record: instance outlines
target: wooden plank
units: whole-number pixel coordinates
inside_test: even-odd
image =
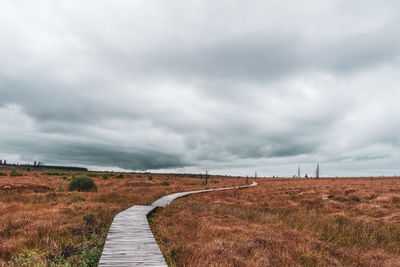
[[[163,256],[157,244],[151,231],[146,217],[148,213],[152,211],[155,208],[151,206],[140,206],[136,205],[116,215],[110,228],[99,264],[99,266],[167,266]]]
[[[166,267],[167,265],[163,256],[155,240],[150,228],[147,218],[147,214],[157,207],[164,207],[177,198],[196,193],[200,193],[246,187],[256,186],[257,182],[253,182],[253,184],[246,186],[229,187],[216,189],[211,189],[185,192],[177,193],[165,196],[157,200],[149,206],[144,206],[136,205],[116,215],[109,230],[103,251],[100,259],[99,266],[119,266],[123,267],[136,266],[155,266]]]

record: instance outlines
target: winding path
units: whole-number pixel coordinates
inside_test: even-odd
[[[125,267],[132,266],[157,266],[168,267],[152,233],[146,216],[153,210],[158,207],[164,207],[176,199],[190,194],[232,189],[249,187],[258,185],[255,181],[251,185],[202,190],[176,193],[165,196],[157,200],[149,206],[144,206],[136,205],[116,215],[109,230],[103,251],[100,259],[99,266],[121,266]]]

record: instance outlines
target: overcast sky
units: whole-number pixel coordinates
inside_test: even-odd
[[[86,166],[92,169],[165,171],[172,172],[204,172],[241,175],[293,175],[301,164],[302,174],[314,174],[315,166],[319,161],[322,175],[389,175],[400,174],[400,1],[328,1],[214,1],[139,0],[131,1],[30,1],[2,0],[0,4],[0,158],[12,162],[32,162],[36,160],[51,164]]]

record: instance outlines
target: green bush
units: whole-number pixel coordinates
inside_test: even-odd
[[[93,180],[89,177],[85,176],[76,176],[78,177],[74,177],[70,183],[69,182],[68,189],[70,191],[83,191],[87,192],[92,191],[97,191],[97,187]]]
[[[0,172],[0,176],[7,176],[7,174],[5,173]]]
[[[9,262],[9,266],[20,266],[22,267],[27,266],[25,267],[32,266],[44,266],[44,264],[45,260],[44,260],[42,255],[35,251],[30,251],[26,250],[14,257],[12,261]]]
[[[98,266],[99,260],[101,256],[103,249],[104,243],[103,239],[95,234],[92,234],[90,238],[90,239],[85,242],[84,243],[84,248],[82,252],[81,259],[81,260],[78,265],[79,266],[92,267]]]
[[[10,175],[11,176],[22,176],[22,174],[18,173],[15,168],[11,170]]]
[[[167,181],[164,181],[159,184],[164,185],[166,185],[167,186],[171,184]]]
[[[120,174],[115,177],[119,178],[123,178],[124,176],[121,172]]]

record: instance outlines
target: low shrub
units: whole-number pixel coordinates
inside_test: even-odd
[[[18,173],[15,168],[13,169],[12,169],[9,175],[12,176],[22,176],[22,174]]]
[[[37,252],[36,251],[32,251],[26,250],[14,257],[12,261],[9,262],[9,266],[22,266],[20,267],[27,266],[25,267],[32,266],[44,266],[45,261],[43,256]]]
[[[124,176],[121,172],[120,174],[115,177],[119,178],[124,178]]]
[[[391,202],[394,203],[400,203],[400,197],[396,196],[394,196],[393,198],[392,196]]]
[[[43,175],[56,176],[63,176],[67,175],[67,173],[58,171],[46,171],[48,172],[44,172]]]
[[[97,266],[103,250],[104,243],[103,239],[99,236],[95,235],[92,235],[91,238],[84,243],[84,248],[82,252],[81,261],[80,261],[78,266]]]
[[[153,180],[153,178],[150,174],[148,177],[148,180]]]
[[[164,181],[159,184],[163,185],[168,186],[171,184],[167,181]]]
[[[345,195],[346,195],[356,192],[356,190],[352,189],[348,189],[350,190],[345,190]]]
[[[7,176],[7,174],[5,173],[0,172],[0,176]]]
[[[70,191],[77,191],[81,192],[82,191],[86,192],[93,191],[97,191],[97,187],[93,180],[89,177],[85,176],[76,176],[78,177],[74,177],[70,183],[69,182],[68,189]]]
[[[350,198],[351,200],[356,202],[360,202],[362,200],[357,196],[354,195],[350,196]]]
[[[58,192],[63,192],[64,190],[63,184],[61,183],[59,183],[58,186],[57,186],[55,191]]]
[[[86,214],[83,218],[86,224],[89,225],[93,225],[95,221],[95,217],[94,213],[90,212],[91,213]]]
[[[67,202],[67,205],[69,205],[73,203],[86,201],[86,198],[82,196],[78,195],[73,195],[75,196],[72,196],[71,200]]]
[[[333,200],[341,202],[348,202],[349,200],[349,199],[342,196],[335,196],[331,198],[333,199],[331,200]]]
[[[184,259],[187,252],[188,251],[186,246],[182,244],[180,244],[180,245],[172,247],[169,252],[169,254],[167,257],[167,263],[170,263],[167,265],[169,265],[173,262],[180,263],[184,263]]]

